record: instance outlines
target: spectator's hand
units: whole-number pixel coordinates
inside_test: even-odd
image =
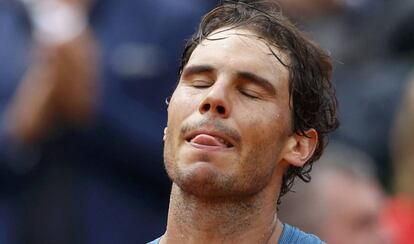
[[[71,41],[55,47],[44,47],[52,56],[50,62],[50,68],[54,70],[56,76],[54,80],[56,88],[55,93],[55,112],[61,122],[72,125],[81,125],[89,120],[93,114],[98,91],[97,82],[98,56],[97,46],[92,36],[89,31],[85,30],[81,35]]]
[[[16,140],[26,144],[34,143],[42,139],[55,127],[62,123],[69,125],[80,125],[85,123],[92,115],[97,94],[97,68],[98,62],[97,47],[93,37],[86,23],[79,32],[68,35],[59,31],[63,27],[58,24],[51,27],[43,26],[47,32],[35,31],[36,35],[46,35],[36,37],[34,47],[34,53],[32,63],[21,83],[8,110],[7,125],[9,132]],[[54,3],[59,2],[64,3],[65,9],[68,5],[72,11],[80,11],[75,15],[71,15],[67,21],[74,21],[77,25],[83,21],[71,19],[79,17],[85,19],[85,14],[90,2],[89,0],[54,0]],[[35,0],[37,4],[48,0]]]

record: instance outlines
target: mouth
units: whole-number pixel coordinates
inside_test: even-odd
[[[224,149],[233,148],[234,144],[231,139],[224,135],[220,133],[212,131],[195,131],[186,136],[185,140],[190,144],[197,148],[213,148],[220,149],[218,148]]]

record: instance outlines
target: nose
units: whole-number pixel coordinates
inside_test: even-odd
[[[228,96],[229,96],[227,89],[223,86],[219,85],[216,83],[208,92],[207,94],[201,102],[199,107],[199,111],[202,115],[209,112],[213,114],[212,115],[218,116],[222,118],[226,118],[230,115],[231,109],[231,104],[230,100]]]

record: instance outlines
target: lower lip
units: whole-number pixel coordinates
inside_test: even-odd
[[[186,141],[186,143],[195,148],[198,149],[206,151],[228,151],[233,149],[235,147],[228,147],[214,146],[199,144],[191,142]]]

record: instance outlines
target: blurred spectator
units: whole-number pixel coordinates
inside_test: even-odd
[[[142,243],[164,231],[170,183],[164,174],[162,159],[162,131],[166,122],[165,106],[163,102],[174,86],[181,47],[202,14],[213,2],[188,0],[182,1],[154,0],[126,1],[106,0],[91,1],[87,0],[23,0],[24,4],[13,0],[0,0],[0,222],[0,243],[103,243]]]
[[[398,113],[396,117],[392,135],[393,135],[392,139],[391,148],[394,171],[393,183],[394,181],[394,192],[404,194],[414,199],[414,152],[413,148],[414,142],[414,76],[411,76],[406,88],[406,93],[400,106]]]
[[[385,228],[381,225],[380,218],[384,202],[384,195],[373,174],[372,161],[369,156],[355,149],[334,143],[317,163],[312,176],[312,180],[308,185],[298,181],[293,188],[293,192],[282,200],[279,215],[282,220],[297,226],[305,231],[316,234],[323,240],[330,244],[343,244],[347,243],[362,244],[390,243],[391,237]],[[305,203],[306,207],[300,207],[300,203]]]
[[[414,77],[412,75],[407,85],[406,92],[394,125],[391,147],[394,171],[393,184],[394,196],[389,200],[384,216],[384,222],[392,231],[395,238],[395,244],[406,244],[414,242],[414,167],[414,152],[413,150],[414,140]]]

